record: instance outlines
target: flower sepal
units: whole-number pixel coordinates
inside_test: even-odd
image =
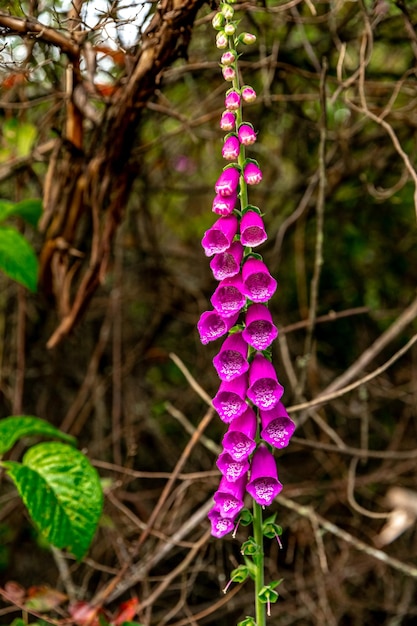
[[[239,523],[245,526],[252,524],[253,520],[253,515],[249,509],[245,508],[243,509],[242,509],[239,515]]]
[[[261,547],[258,545],[253,537],[249,537],[249,539],[242,544],[241,549],[241,554],[247,556],[256,556],[260,554],[261,552]]]
[[[283,531],[282,532],[282,527],[275,523],[276,513],[264,520],[262,527],[262,531],[264,536],[270,539],[276,538],[281,536]]]
[[[238,626],[256,626],[256,622],[254,618],[250,616],[246,616],[244,620],[240,621],[237,625]]]
[[[281,579],[276,581],[272,581],[269,585],[265,585],[260,591],[258,595],[259,600],[264,604],[267,604],[267,615],[270,616],[270,604],[276,602],[279,597],[279,593],[274,589],[277,587],[284,581]]]
[[[249,204],[242,210],[241,214],[242,216],[246,213],[251,211],[256,213],[260,216],[263,217],[264,215],[258,207]]]

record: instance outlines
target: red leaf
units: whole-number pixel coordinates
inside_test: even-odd
[[[125,602],[120,604],[118,611],[116,615],[112,621],[113,626],[121,626],[122,623],[132,621],[133,618],[137,613],[139,605],[140,604],[138,598],[135,597]]]

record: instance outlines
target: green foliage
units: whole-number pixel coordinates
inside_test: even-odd
[[[0,200],[0,270],[2,271],[12,279],[26,287],[31,291],[35,292],[37,288],[38,266],[38,261],[34,250],[24,237],[14,228],[2,225],[8,217],[20,217],[33,226],[36,226],[42,210],[42,205],[40,200],[34,199],[29,199],[21,202],[15,203],[4,200]]]
[[[2,461],[1,464],[14,483],[33,521],[44,538],[51,544],[59,548],[66,548],[79,559],[84,556],[93,538],[102,511],[103,497],[99,476],[86,457],[79,451],[69,445],[58,442],[44,442],[33,446],[25,453],[21,463],[14,461]],[[28,416],[6,417],[0,424],[0,452],[4,453],[12,447],[17,440],[24,436],[33,435],[42,435],[61,438],[72,443],[74,439],[39,418]]]
[[[76,441],[74,437],[62,432],[46,421],[40,418],[31,416],[11,416],[0,420],[0,456],[9,450],[21,438],[27,436],[43,435],[52,438],[58,438],[71,444],[75,445]]]

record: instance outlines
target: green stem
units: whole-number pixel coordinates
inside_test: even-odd
[[[259,548],[259,553],[255,556],[253,558],[256,568],[255,579],[255,597],[256,619],[256,626],[266,626],[266,605],[260,601],[259,594],[264,586],[264,552],[263,543],[262,520],[262,507],[254,501],[253,504],[253,524],[254,538],[256,543]]]

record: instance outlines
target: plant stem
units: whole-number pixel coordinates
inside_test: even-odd
[[[256,543],[259,548],[259,553],[255,556],[253,558],[256,568],[255,579],[255,597],[256,619],[256,626],[266,626],[266,605],[262,603],[259,597],[259,594],[264,585],[264,552],[263,543],[262,520],[262,507],[255,500],[253,503],[253,524],[254,538]]]

